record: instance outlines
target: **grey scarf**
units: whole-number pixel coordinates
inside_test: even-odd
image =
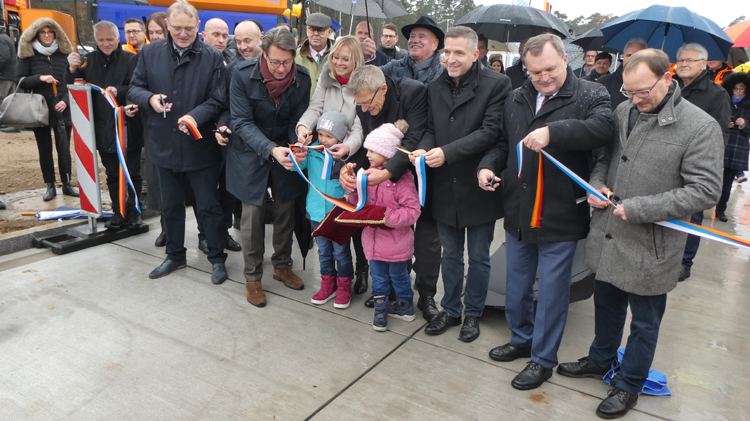
[[[423,81],[424,73],[428,73],[433,65],[435,60],[440,60],[440,56],[437,50],[430,58],[419,63],[416,63],[412,58],[407,56],[407,63],[411,69],[413,73],[415,79],[425,82]]]
[[[55,53],[58,49],[58,44],[56,38],[52,43],[47,46],[43,44],[37,39],[32,42],[32,48],[41,54],[46,56],[50,56]]]

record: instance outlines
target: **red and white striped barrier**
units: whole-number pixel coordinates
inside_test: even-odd
[[[93,112],[91,98],[91,87],[83,85],[68,85],[70,100],[70,105],[72,124],[72,132],[76,154],[77,179],[79,184],[81,213],[96,217],[102,216],[102,206],[95,133],[93,121]]]

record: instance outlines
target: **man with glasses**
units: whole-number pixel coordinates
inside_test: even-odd
[[[584,78],[588,77],[595,68],[596,59],[598,52],[597,50],[589,50],[584,53],[584,64],[579,68],[573,71],[574,75],[579,78]]]
[[[672,80],[668,56],[660,50],[648,49],[635,53],[624,65],[622,92],[631,100],[617,108],[615,118],[619,127],[619,138],[607,146],[605,153],[592,172],[590,184],[612,202],[604,202],[591,195],[587,200],[593,210],[590,232],[587,238],[585,263],[596,275],[594,294],[595,316],[595,337],[586,356],[575,362],[559,364],[558,374],[575,378],[600,378],[607,373],[620,348],[629,308],[631,313],[630,330],[620,370],[612,380],[613,388],[597,408],[596,415],[606,419],[620,418],[635,406],[652,363],[669,292],[676,288],[680,262],[687,234],[654,223],[674,218],[686,218],[690,213],[716,205],[720,195],[724,146],[720,127],[712,117],[681,97],[681,88]]]
[[[242,214],[240,239],[243,249],[247,301],[260,308],[266,305],[266,298],[261,285],[265,247],[265,194],[268,187],[272,189],[274,215],[273,228],[273,279],[283,282],[288,288],[299,290],[304,288],[303,281],[291,270],[295,204],[295,200],[307,192],[306,182],[293,169],[292,159],[296,159],[287,145],[297,143],[296,125],[309,104],[311,82],[308,70],[303,66],[295,63],[296,42],[291,32],[284,28],[277,27],[267,32],[261,43],[262,53],[260,57],[240,62],[233,72],[230,94],[231,120],[230,126],[232,133],[227,148],[227,190],[242,202]]]
[[[493,349],[488,353],[491,359],[504,362],[531,357],[530,364],[512,380],[512,387],[521,390],[535,389],[552,376],[552,369],[558,364],[557,353],[564,330],[569,304],[573,261],[578,242],[588,234],[590,211],[586,203],[586,192],[575,184],[559,169],[540,153],[542,149],[584,179],[590,175],[590,150],[612,143],[615,132],[609,96],[603,86],[576,78],[568,65],[564,46],[560,38],[550,33],[529,38],[522,52],[530,78],[506,100],[499,142],[488,151],[478,168],[479,187],[492,191],[500,187],[500,177],[503,173],[502,190],[505,213],[504,223],[507,259],[506,276],[506,318],[511,331],[511,342]],[[534,315],[534,285],[538,273],[538,304]],[[516,152],[521,142],[522,167]]]
[[[381,39],[381,46],[378,51],[383,52],[390,61],[403,59],[407,55],[406,51],[398,48],[397,45],[399,39],[397,27],[393,23],[388,23],[383,27],[380,39]]]
[[[128,42],[122,47],[126,51],[135,54],[139,53],[144,46],[150,43],[146,37],[145,26],[144,22],[138,19],[129,19],[124,22],[124,32]]]
[[[199,19],[197,9],[184,0],[178,0],[170,6],[167,12],[168,36],[145,47],[140,54],[128,96],[146,116],[148,124],[148,154],[156,169],[161,187],[162,212],[167,240],[166,247],[167,259],[149,274],[151,279],[159,278],[186,266],[186,250],[184,246],[185,226],[185,191],[192,188],[199,217],[204,227],[209,249],[208,259],[212,264],[211,281],[215,284],[222,284],[227,278],[225,263],[226,230],[223,225],[223,214],[216,195],[222,154],[212,132],[220,113],[225,107],[224,66],[221,54],[198,39]]]
[[[728,93],[720,86],[714,83],[707,66],[708,53],[702,45],[695,43],[688,43],[678,49],[675,70],[675,78],[680,85],[682,97],[708,114],[718,122],[723,134],[724,144],[728,143],[729,135],[729,124],[731,113],[731,101]],[[700,237],[690,235],[686,244],[678,280],[683,281],[691,276],[691,269],[700,244]],[[690,222],[701,225],[704,218],[704,209],[694,213],[691,217]],[[729,221],[724,212],[716,210],[716,218],[723,222]],[[719,167],[723,172],[723,161]]]
[[[317,82],[332,46],[332,42],[329,38],[332,32],[332,19],[325,14],[317,12],[310,15],[306,21],[306,25],[307,39],[300,46],[296,53],[295,59],[296,63],[306,68],[309,72],[312,83],[310,94],[311,98],[317,86]]]

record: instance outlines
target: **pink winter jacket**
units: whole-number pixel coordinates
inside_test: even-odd
[[[376,186],[371,186],[367,188],[369,204],[386,207],[386,221],[385,225],[394,229],[390,230],[374,227],[365,227],[362,234],[362,240],[364,252],[368,260],[372,260],[388,262],[401,262],[412,258],[414,253],[414,234],[410,227],[416,222],[422,212],[412,172],[406,171],[401,177],[397,183],[388,180]],[[356,191],[349,194],[349,201],[357,204],[358,196]],[[379,169],[382,167],[370,167]]]

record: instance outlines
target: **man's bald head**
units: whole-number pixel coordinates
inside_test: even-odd
[[[257,24],[251,21],[247,20],[239,23],[235,28],[234,34],[238,52],[240,53],[245,60],[259,56],[261,53],[260,43],[263,38],[261,31]]]
[[[361,21],[356,27],[355,31],[355,35],[359,40],[361,42],[368,38],[372,38],[373,34],[373,30],[372,25],[370,25],[365,21]]]
[[[228,25],[222,19],[216,18],[212,18],[206,22],[202,35],[204,42],[220,51],[224,50],[226,46],[229,34],[228,29]]]

